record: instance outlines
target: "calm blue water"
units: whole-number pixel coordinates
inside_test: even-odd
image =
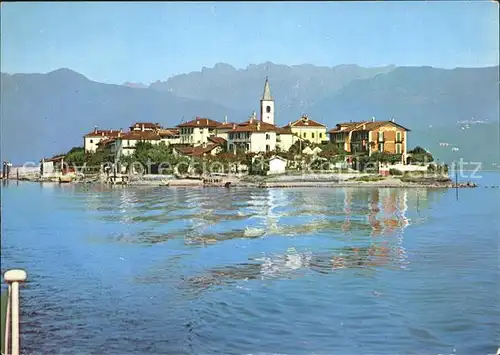
[[[2,189],[2,269],[20,267],[28,271],[29,281],[22,289],[22,346],[26,353],[41,354],[247,354],[251,353],[322,354],[493,354],[500,344],[500,285],[499,234],[500,189],[462,189],[457,203],[454,190],[400,189],[322,189],[111,188],[21,183],[11,183]],[[480,184],[500,184],[500,174],[484,173]]]

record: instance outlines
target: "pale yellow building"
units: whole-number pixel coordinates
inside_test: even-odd
[[[293,133],[299,137],[312,143],[319,144],[323,142],[328,141],[327,132],[327,126],[320,123],[311,119],[307,115],[303,115],[300,119],[290,123],[283,128],[290,128]]]
[[[196,117],[195,119],[181,124],[176,127],[179,129],[180,135],[180,144],[191,144],[195,146],[208,142],[208,137],[215,135],[215,131],[217,127],[221,125],[221,123],[207,118],[202,118]]]

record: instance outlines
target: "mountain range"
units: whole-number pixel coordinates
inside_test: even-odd
[[[465,138],[457,122],[473,118],[489,121],[491,131],[498,132],[499,103],[499,67],[443,69],[428,67],[391,67],[365,68],[354,65],[344,65],[333,67],[320,67],[308,64],[292,66],[280,65],[268,62],[257,65],[250,65],[244,69],[236,69],[228,64],[220,63],[211,68],[203,68],[199,71],[174,76],[165,81],[158,81],[149,85],[128,82],[121,85],[99,83],[69,69],[61,69],[45,74],[1,74],[1,156],[17,164],[53,155],[82,144],[82,136],[95,127],[125,129],[136,121],[158,122],[164,126],[173,126],[197,116],[210,118],[221,121],[227,116],[229,121],[246,120],[253,110],[259,113],[259,102],[265,78],[269,78],[272,94],[276,102],[276,124],[284,125],[306,113],[312,118],[333,127],[337,122],[375,118],[382,120],[393,119],[413,130],[410,136],[413,145],[427,141],[429,130],[442,137],[434,137],[430,145],[434,145],[435,141],[459,139],[458,146]],[[488,145],[488,149],[499,150],[498,133],[487,142],[479,138],[475,150],[480,153],[482,146]],[[497,155],[493,154],[493,162],[500,162]]]

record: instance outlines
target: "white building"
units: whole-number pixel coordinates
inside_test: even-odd
[[[302,154],[311,155],[317,155],[322,152],[322,149],[318,147],[316,147],[313,149],[312,149],[308,146],[302,150]]]
[[[98,130],[96,126],[93,131],[89,133],[84,136],[84,149],[86,153],[92,153],[96,152],[99,143],[104,140],[117,137],[122,130]]]
[[[239,125],[236,123],[227,121],[227,116],[226,116],[223,123],[216,128],[215,131],[215,136],[220,137],[226,140],[228,139],[228,134],[233,128],[233,126]]]
[[[137,142],[148,142],[152,144],[160,144],[161,138],[156,132],[148,131],[132,131],[121,134],[113,140],[105,143],[110,144],[112,152],[115,153],[115,157],[118,159],[122,156],[129,156],[133,154],[135,150]]]
[[[178,129],[166,128],[168,129],[160,129],[158,130],[158,134],[161,138],[161,142],[163,142],[167,145],[169,145],[180,144],[181,140],[180,138],[180,134]]]
[[[196,117],[195,119],[181,124],[177,126],[180,132],[180,144],[186,144],[199,145],[207,142],[209,136],[215,135],[215,129],[219,126],[221,126],[221,123],[207,118],[202,118]]]
[[[287,162],[287,160],[281,157],[277,156],[274,156],[269,159],[269,168],[268,175],[285,173]]]
[[[159,123],[144,122],[138,122],[130,126],[130,131],[139,131],[143,132],[148,131],[157,131],[161,129],[161,127]]]
[[[227,133],[227,146],[228,152],[237,153],[253,153],[273,151],[276,149],[276,139],[278,128],[274,125],[257,120],[254,112],[253,117],[246,122],[233,126],[232,130]]]
[[[293,133],[291,129],[286,127],[282,127],[284,128],[278,128],[277,133],[276,143],[276,147],[281,151],[289,151],[289,150],[293,144],[295,144],[298,140],[302,140],[297,135]]]

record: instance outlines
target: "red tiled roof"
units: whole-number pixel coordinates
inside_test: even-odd
[[[293,133],[290,127],[286,126],[284,127],[278,127],[278,129],[277,133],[282,134],[293,134]]]
[[[99,130],[95,129],[95,130],[85,135],[84,137],[117,137],[120,131],[111,129],[112,130]]]
[[[119,138],[123,140],[160,140],[161,138],[157,133],[149,131],[143,131],[145,132],[139,131],[132,131],[121,134],[118,138]]]
[[[233,126],[233,129],[229,132],[276,132],[280,129],[277,126],[264,122],[256,120],[249,120],[235,126]]]
[[[209,140],[214,143],[223,146],[225,146],[227,142],[224,138],[220,137],[213,136],[209,136],[208,139]]]
[[[368,131],[373,130],[381,126],[388,124],[394,125],[406,131],[410,131],[411,130],[395,122],[391,121],[362,121],[358,122],[354,122],[344,123],[337,124],[336,128],[329,131],[329,133],[347,132],[363,130],[363,125],[365,126],[364,130]],[[345,127],[342,130],[341,127],[343,126]]]
[[[160,124],[159,123],[145,122],[138,122],[129,127],[132,129],[133,128],[142,128],[143,125],[145,129],[146,128],[153,129],[160,128]]]
[[[318,122],[308,118],[307,116],[304,116],[299,119],[293,122],[286,126],[284,127],[325,127],[327,126]]]
[[[175,147],[176,150],[180,153],[184,155],[191,156],[201,156],[207,153],[209,153],[214,149],[220,146],[219,145],[219,144],[210,143],[205,146],[187,147]]]
[[[162,137],[172,137],[179,136],[179,130],[175,129],[160,129],[158,132],[159,136]]]
[[[114,138],[109,138],[102,140],[101,141],[96,144],[98,145],[106,145],[115,141],[117,139],[113,137]]]
[[[229,123],[224,123],[217,127],[217,129],[221,130],[222,129],[232,129],[234,125],[238,125],[237,123],[231,122]]]
[[[54,162],[62,160],[65,156],[66,155],[56,155],[51,158],[47,159],[45,159],[45,162]]]
[[[337,124],[337,127],[329,131],[329,133],[348,132],[350,132],[356,130],[358,126],[360,126],[372,121],[359,121],[361,122],[357,122],[341,123]]]
[[[196,117],[195,119],[178,125],[177,127],[190,127],[211,128],[215,128],[221,125],[221,123],[217,121],[212,120],[208,118],[204,118]]]

